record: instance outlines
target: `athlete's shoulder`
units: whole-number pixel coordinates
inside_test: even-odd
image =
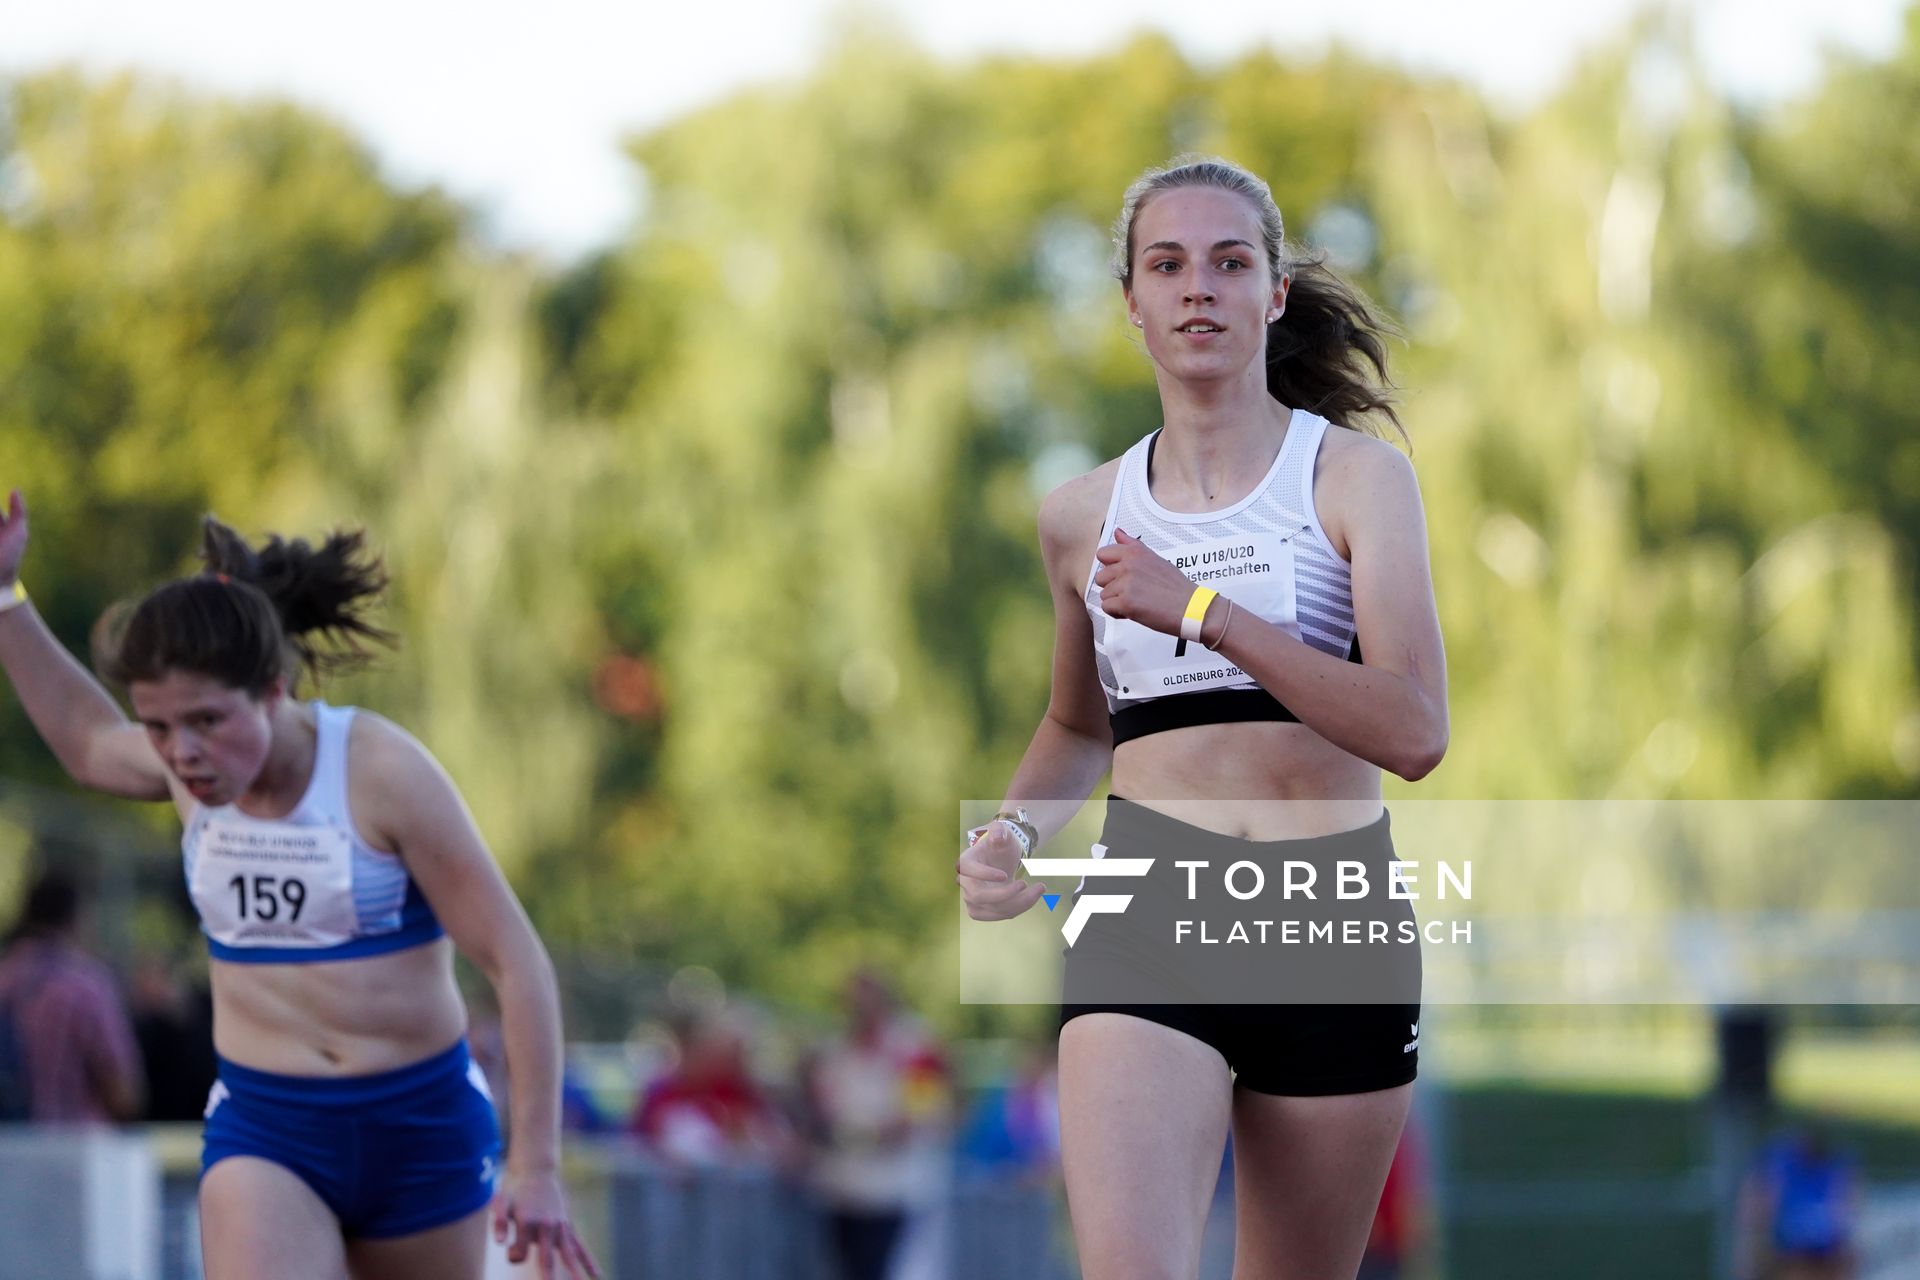
[[[453,791],[451,780],[427,748],[406,729],[380,714],[358,708],[353,718],[348,746],[348,787],[352,811],[362,835],[373,848],[404,853],[410,848],[423,811]]]
[[[1402,450],[1383,438],[1329,421],[1322,440],[1319,460],[1323,471],[1334,465],[1363,470],[1384,469],[1391,471],[1411,467],[1410,460]]]
[[[1316,482],[1321,493],[1334,497],[1364,494],[1372,498],[1414,488],[1414,471],[1409,457],[1388,440],[1329,422],[1325,432],[1316,466]]]
[[[1363,521],[1375,526],[1398,525],[1420,520],[1421,501],[1415,472],[1408,456],[1388,440],[1330,423],[1326,430],[1314,482],[1314,502],[1322,525],[1337,554],[1351,560],[1351,535]]]
[[[351,723],[348,742],[349,769],[356,789],[364,782],[376,790],[403,795],[424,776],[438,771],[438,767],[428,749],[406,729],[384,716],[358,707]]]
[[[1123,459],[1115,458],[1088,472],[1068,480],[1057,486],[1041,500],[1038,515],[1038,526],[1043,549],[1049,554],[1070,549],[1098,536]]]

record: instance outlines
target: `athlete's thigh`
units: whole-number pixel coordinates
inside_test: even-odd
[[[1233,1107],[1236,1201],[1236,1252],[1233,1280],[1350,1280],[1357,1271],[1410,1103],[1411,1083],[1373,1092],[1326,1096],[1280,1096],[1236,1088]]]
[[[485,1270],[485,1255],[488,1245],[487,1214],[484,1208],[461,1219],[406,1236],[377,1239],[358,1238],[348,1242],[347,1250],[351,1276],[356,1280],[481,1280]]]
[[[1063,1166],[1074,1233],[1084,1280],[1191,1280],[1197,1269],[1203,1229],[1222,1159],[1230,1112],[1231,1085],[1225,1061],[1218,1051],[1183,1031],[1127,1013],[1101,1012],[1073,1016],[1060,1031],[1059,1096]]]
[[[200,1180],[199,1195],[203,1264],[206,1280],[256,1280],[264,1275],[286,1280],[341,1280],[347,1273],[340,1226],[329,1208],[309,1186],[286,1167],[257,1157],[236,1156],[218,1160]]]

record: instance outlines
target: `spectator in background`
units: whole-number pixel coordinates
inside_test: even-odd
[[[653,1150],[672,1161],[694,1165],[725,1164],[742,1160],[785,1164],[792,1141],[790,1128],[748,1070],[746,1037],[737,1019],[724,1011],[683,1013],[673,1020],[676,1058],[669,1070],[646,1087],[628,1127]]]
[[[1055,1048],[1051,1039],[1030,1048],[1009,1080],[980,1089],[962,1124],[958,1149],[968,1173],[977,1176],[1050,1179],[1059,1169],[1059,1126]]]
[[[39,1123],[93,1123],[135,1120],[143,1106],[143,1076],[132,1030],[109,969],[82,947],[82,895],[77,881],[59,870],[48,870],[31,886],[20,918],[0,959],[0,1015],[8,1021],[26,1096],[26,1118]]]
[[[212,1038],[212,1000],[205,985],[188,983],[180,973],[177,958],[149,952],[137,960],[129,985],[129,1008],[147,1087],[144,1120],[156,1122],[196,1122],[201,1119],[218,1070]]]
[[[847,991],[848,1021],[844,1034],[819,1047],[806,1069],[805,1090],[814,1142],[812,1181],[829,1214],[833,1246],[845,1280],[884,1280],[908,1217],[927,1203],[937,1189],[944,1157],[942,1146],[950,1100],[949,1071],[936,1043],[915,1021],[899,1012],[890,986],[878,975],[865,971],[855,974]]]
[[[564,1063],[561,1087],[562,1127],[565,1132],[585,1134],[603,1134],[613,1128],[590,1088],[573,1062]]]
[[[1742,1194],[1742,1215],[1750,1238],[1758,1237],[1758,1247],[1748,1251],[1748,1258],[1757,1261],[1743,1268],[1747,1275],[1772,1280],[1850,1280],[1858,1273],[1853,1242],[1859,1207],[1859,1178],[1853,1157],[1835,1147],[1827,1133],[1817,1126],[1805,1126],[1780,1136],[1763,1150]]]

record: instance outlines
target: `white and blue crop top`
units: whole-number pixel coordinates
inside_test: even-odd
[[[355,709],[314,702],[317,736],[313,773],[304,796],[289,814],[279,819],[255,818],[230,805],[194,809],[182,838],[187,884],[215,959],[242,963],[300,963],[369,957],[418,946],[443,936],[441,925],[398,856],[367,846],[354,825],[348,801],[347,748]]]
[[[1329,423],[1325,418],[1295,408],[1278,453],[1263,480],[1243,499],[1221,510],[1189,513],[1164,509],[1152,498],[1149,477],[1158,430],[1139,440],[1122,459],[1097,546],[1112,544],[1116,525],[1136,537],[1198,585],[1213,587],[1237,606],[1283,628],[1313,648],[1356,662],[1361,661],[1351,590],[1350,565],[1334,549],[1318,519],[1312,493],[1315,460]],[[1101,607],[1095,557],[1084,594],[1093,630],[1096,667],[1107,698],[1114,745],[1159,731],[1200,724],[1257,720],[1297,721],[1298,717],[1234,664],[1206,648],[1129,620],[1109,617]]]

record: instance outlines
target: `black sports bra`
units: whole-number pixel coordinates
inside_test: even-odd
[[[1150,734],[1193,725],[1253,721],[1299,722],[1299,717],[1265,689],[1219,689],[1160,697],[1121,708],[1109,717],[1114,746]],[[1356,636],[1348,659],[1356,664],[1362,661],[1359,643]]]

